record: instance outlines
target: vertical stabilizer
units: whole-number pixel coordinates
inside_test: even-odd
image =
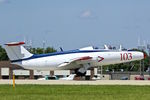
[[[32,56],[34,54],[32,54],[25,49],[22,45],[26,43],[23,42],[13,42],[5,44],[5,49],[9,58],[11,61],[16,60],[18,60],[28,58]]]

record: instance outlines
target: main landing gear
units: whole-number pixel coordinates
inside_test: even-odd
[[[81,68],[75,70],[75,74],[78,76],[85,76],[86,75],[86,71],[90,68],[90,63],[86,63],[88,64],[83,64],[82,63]]]

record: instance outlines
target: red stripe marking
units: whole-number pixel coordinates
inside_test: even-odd
[[[87,60],[92,59],[92,57],[86,56],[87,57],[82,57],[77,60]]]
[[[99,60],[97,61],[100,62],[103,60],[104,60],[104,58],[99,56],[97,57],[101,59]]]
[[[25,44],[25,42],[13,42],[15,43],[11,42],[13,43],[8,43],[4,45],[11,46],[16,46]]]

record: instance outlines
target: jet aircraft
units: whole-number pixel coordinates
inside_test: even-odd
[[[37,70],[75,70],[75,74],[79,75],[77,76],[81,76],[85,75],[87,70],[92,67],[96,67],[105,65],[116,64],[134,61],[137,60],[141,60],[145,58],[147,56],[142,52],[130,50],[123,51],[121,50],[111,50],[106,47],[106,49],[95,49],[92,47],[87,47],[79,49],[73,50],[56,52],[52,53],[44,54],[33,54],[27,51],[23,46],[24,42],[12,42],[10,43],[6,43],[5,45],[5,49],[10,60],[12,64],[16,64],[21,66],[26,69]]]

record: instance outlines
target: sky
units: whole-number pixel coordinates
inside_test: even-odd
[[[0,0],[0,46],[8,42],[21,41],[25,41],[28,43],[32,43],[32,47],[42,47],[44,42],[46,47],[49,46],[56,48],[62,47],[66,50],[74,49],[92,45],[100,47],[104,44],[118,45],[122,44],[125,48],[132,48],[138,46],[138,39],[143,40],[150,43],[150,0]]]

